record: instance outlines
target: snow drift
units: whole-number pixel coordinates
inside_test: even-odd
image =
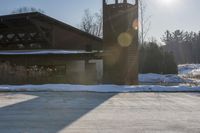
[[[156,74],[151,73],[149,74],[140,74],[139,77],[139,81],[143,83],[146,83],[144,82],[149,83],[184,83],[185,81],[185,80],[177,75],[173,75],[173,74],[166,75]]]
[[[179,86],[163,86],[151,85],[143,86],[145,85],[137,86],[127,86],[109,85],[89,85],[91,86],[83,85],[79,85],[61,84],[48,84],[44,85],[24,85],[18,86],[6,85],[0,86],[0,91],[3,92],[10,92],[15,91],[13,92],[32,91],[37,91],[35,92],[42,91],[56,91],[83,92],[113,92],[117,93],[136,92],[200,92],[200,87]]]
[[[191,83],[195,83],[199,84],[200,82],[199,77],[200,79],[200,64],[185,64],[183,65],[179,65],[178,68],[179,73],[178,75],[174,74],[166,74],[168,75],[156,74],[151,73],[149,74],[140,74],[139,77],[139,81],[142,83]]]

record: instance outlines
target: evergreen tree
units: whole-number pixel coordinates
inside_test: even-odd
[[[174,74],[178,73],[177,65],[176,64],[174,59],[173,54],[166,52],[160,47],[155,43],[157,42],[151,42],[144,45],[140,46],[139,65],[139,69],[140,73],[150,73],[167,74]]]
[[[177,30],[173,32],[167,31],[165,33],[162,38],[163,42],[167,45],[163,46],[163,48],[164,50],[173,54],[177,63],[179,64],[194,63],[200,63],[200,31],[199,33],[191,32]]]

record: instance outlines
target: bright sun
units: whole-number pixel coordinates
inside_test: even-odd
[[[161,0],[163,3],[164,4],[170,5],[174,3],[172,2],[175,0]]]
[[[159,1],[160,4],[164,6],[171,7],[175,6],[179,3],[176,3],[180,0],[156,0]]]

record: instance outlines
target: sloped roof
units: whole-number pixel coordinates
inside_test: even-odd
[[[16,19],[25,19],[27,20],[31,18],[36,18],[41,20],[45,20],[47,23],[51,23],[62,27],[62,28],[66,28],[67,30],[71,30],[77,33],[78,34],[79,34],[94,40],[97,41],[102,41],[102,39],[100,38],[85,32],[72,26],[62,22],[58,20],[44,14],[37,12],[31,12],[29,13],[24,13],[16,14],[6,15],[0,16],[0,23],[2,23],[2,22],[11,20]],[[1,29],[1,25],[0,27]]]

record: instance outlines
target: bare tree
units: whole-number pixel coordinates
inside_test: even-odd
[[[102,11],[100,11],[96,13],[92,14],[89,9],[87,9],[84,11],[84,15],[81,22],[79,26],[81,30],[85,31],[85,32],[89,33],[98,37],[103,37],[103,22]]]
[[[103,36],[103,21],[102,12],[100,9],[99,13],[95,13],[95,23],[93,25],[94,29],[93,27],[94,32],[93,30],[93,35],[95,35],[102,38]]]
[[[148,33],[150,29],[151,22],[150,21],[151,16],[147,16],[146,13],[147,9],[147,5],[145,1],[146,0],[139,0],[139,11],[140,27],[140,31],[139,36],[141,45],[142,44],[144,44]]]
[[[11,14],[25,13],[32,12],[36,12],[45,13],[43,10],[32,7],[22,7],[18,8],[12,11]]]

